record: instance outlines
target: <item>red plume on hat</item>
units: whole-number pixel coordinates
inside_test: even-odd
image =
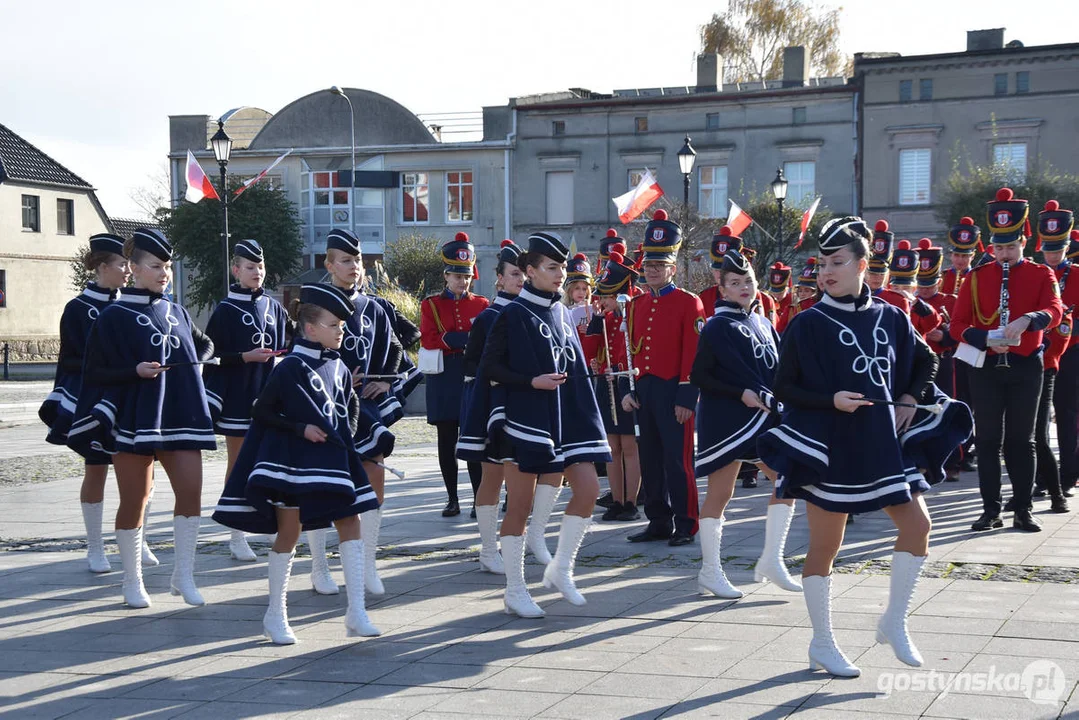
[[[611,250],[609,257],[609,262],[617,264],[623,264],[625,259],[623,254],[617,250]]]
[[[668,213],[663,209],[659,209],[655,211],[653,216],[653,220],[668,220]]]
[[[500,242],[500,249],[508,246],[514,244],[512,240],[510,239],[506,239]]]

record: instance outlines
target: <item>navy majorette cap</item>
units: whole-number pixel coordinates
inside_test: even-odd
[[[933,245],[929,238],[923,238],[919,241],[918,250],[918,261],[917,282],[920,287],[933,287],[940,279],[943,261],[943,249]]]
[[[630,294],[634,281],[639,277],[639,273],[633,268],[626,265],[624,256],[616,250],[612,250],[597,278],[596,295],[601,296],[615,296],[622,293]]]
[[[952,226],[949,232],[949,241],[952,247],[952,252],[960,254],[972,254],[977,250],[983,250],[980,238],[981,230],[974,222],[972,217],[962,217],[957,225]]]
[[[893,245],[894,233],[889,230],[889,225],[887,221],[882,219],[875,223],[872,240],[870,244],[870,248],[871,256],[882,260],[885,265],[890,261],[893,250]]]
[[[163,261],[171,261],[173,254],[173,248],[162,232],[156,229],[144,228],[137,228],[132,235],[133,244],[136,249],[149,253]]]
[[[791,285],[792,269],[778,260],[769,270],[769,290],[774,293],[781,293]]]
[[[797,287],[803,287],[817,289],[817,280],[818,274],[817,259],[811,256],[807,259],[806,264],[800,272],[797,282]]]
[[[352,233],[348,230],[340,228],[333,228],[327,235],[326,245],[328,250],[333,249],[341,251],[349,255],[358,256],[362,255],[360,240]]]
[[[1063,250],[1068,243],[1074,224],[1074,216],[1072,210],[1061,210],[1058,200],[1050,200],[1045,203],[1044,210],[1039,213],[1038,224],[1038,246],[1035,250],[1052,251]]]
[[[123,251],[125,242],[124,238],[114,234],[106,233],[92,235],[89,239],[90,249],[92,253],[103,252],[111,253],[123,256]]]
[[[722,269],[725,255],[730,251],[741,252],[743,248],[743,240],[734,234],[730,225],[724,225],[718,232],[714,234],[710,249],[710,253],[711,265],[713,269]]]
[[[1029,204],[1027,200],[1015,198],[1014,193],[1010,188],[1002,188],[996,192],[996,199],[987,203],[987,217],[992,243],[1005,244],[1015,242],[1030,236],[1029,211]]]
[[[441,249],[444,273],[465,274],[475,276],[475,250],[466,233],[457,231],[453,240],[445,243]]]
[[[510,239],[506,239],[501,242],[498,257],[498,261],[507,263],[516,266],[518,257],[522,254],[523,250]]]
[[[863,219],[855,216],[847,216],[830,220],[822,227],[819,236],[818,243],[821,254],[826,256],[832,254],[856,241],[861,240],[869,244],[871,234]]]
[[[750,265],[747,259],[740,253],[736,250],[729,250],[725,253],[722,265],[721,270],[728,273],[732,272],[739,275],[747,275],[750,270]]]
[[[566,286],[577,281],[584,281],[590,286],[594,286],[594,280],[591,273],[591,268],[587,256],[583,253],[578,253],[572,258],[568,260],[567,267],[567,273]]]
[[[311,304],[326,309],[342,320],[346,320],[353,315],[355,308],[349,296],[342,290],[332,285],[326,284],[305,284],[300,287],[300,304]]]
[[[655,212],[652,219],[646,226],[643,246],[644,256],[643,261],[659,261],[670,264],[676,263],[677,253],[681,245],[680,230],[678,225],[668,220],[668,216],[665,210],[660,209]]]
[[[561,237],[554,233],[542,232],[537,232],[530,235],[528,239],[528,254],[539,254],[561,263],[567,261],[568,255],[568,249],[561,239]]]
[[[900,240],[894,252],[888,268],[890,275],[890,284],[897,285],[914,285],[919,267],[919,254],[917,250],[911,248],[911,243],[907,240]]]
[[[234,256],[243,258],[253,262],[260,263],[264,261],[264,254],[261,246],[255,239],[246,239],[238,242],[234,248]]]

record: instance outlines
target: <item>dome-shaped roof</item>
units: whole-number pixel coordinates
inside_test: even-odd
[[[250,149],[262,149],[296,147],[348,147],[352,141],[349,125],[349,105],[343,98],[325,89],[300,98],[281,109],[262,129],[250,144]],[[344,88],[346,94],[354,107],[356,142],[357,147],[387,145],[436,143],[435,139],[421,121],[410,111],[395,101],[378,93],[354,88]]]

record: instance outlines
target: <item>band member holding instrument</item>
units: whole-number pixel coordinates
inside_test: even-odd
[[[909,241],[905,240],[900,241],[889,265],[889,285],[887,290],[881,290],[879,296],[886,301],[904,310],[915,329],[924,338],[930,332],[938,327],[941,321],[939,315],[932,306],[916,297],[913,290],[920,265],[919,252],[922,245],[929,247],[932,242],[925,238],[918,249],[914,249]]]
[[[951,266],[943,273],[941,283],[940,292],[947,295],[957,295],[959,287],[971,270],[973,257],[975,250],[982,251],[982,246],[980,238],[981,230],[970,217],[962,217],[958,224],[952,227],[949,232],[949,241],[951,248],[950,258]]]
[[[1029,202],[1014,197],[1011,188],[1002,188],[987,206],[995,261],[977,267],[961,285],[950,332],[961,344],[955,356],[973,365],[970,376],[978,434],[977,449],[979,482],[984,511],[971,527],[977,531],[1002,527],[1000,454],[1002,447],[1015,499],[1013,527],[1030,532],[1041,531],[1041,524],[1032,516],[1031,493],[1035,470],[1035,425],[1042,382],[1042,344],[1044,331],[1057,326],[1064,312],[1053,270],[1022,258],[1028,232]]]
[[[793,300],[792,285],[792,269],[781,262],[777,261],[769,268],[768,281],[768,293],[776,303],[776,328],[778,332],[782,332],[782,327],[786,326],[790,316],[789,311]]]
[[[1079,432],[1079,350],[1075,349],[1079,342],[1079,334],[1074,328],[1076,296],[1079,291],[1079,271],[1073,276],[1075,261],[1079,260],[1079,230],[1071,230],[1069,242],[1064,250],[1052,254],[1045,252],[1046,263],[1050,265],[1059,257],[1055,270],[1065,306],[1073,308],[1072,317],[1068,327],[1069,341],[1060,359],[1060,367],[1056,382],[1054,399],[1060,466],[1062,493],[1065,497],[1070,497],[1079,477],[1079,452],[1077,448],[1077,436]]]

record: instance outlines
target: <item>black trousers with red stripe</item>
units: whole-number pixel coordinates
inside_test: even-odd
[[[639,445],[642,479],[647,498],[645,512],[653,532],[660,535],[669,534],[674,529],[693,535],[697,534],[699,512],[698,497],[694,468],[694,455],[693,420],[680,425],[675,418],[675,401],[678,388],[678,379],[664,380],[651,376],[646,376],[637,381],[637,396],[641,406],[638,415],[641,435]]]

